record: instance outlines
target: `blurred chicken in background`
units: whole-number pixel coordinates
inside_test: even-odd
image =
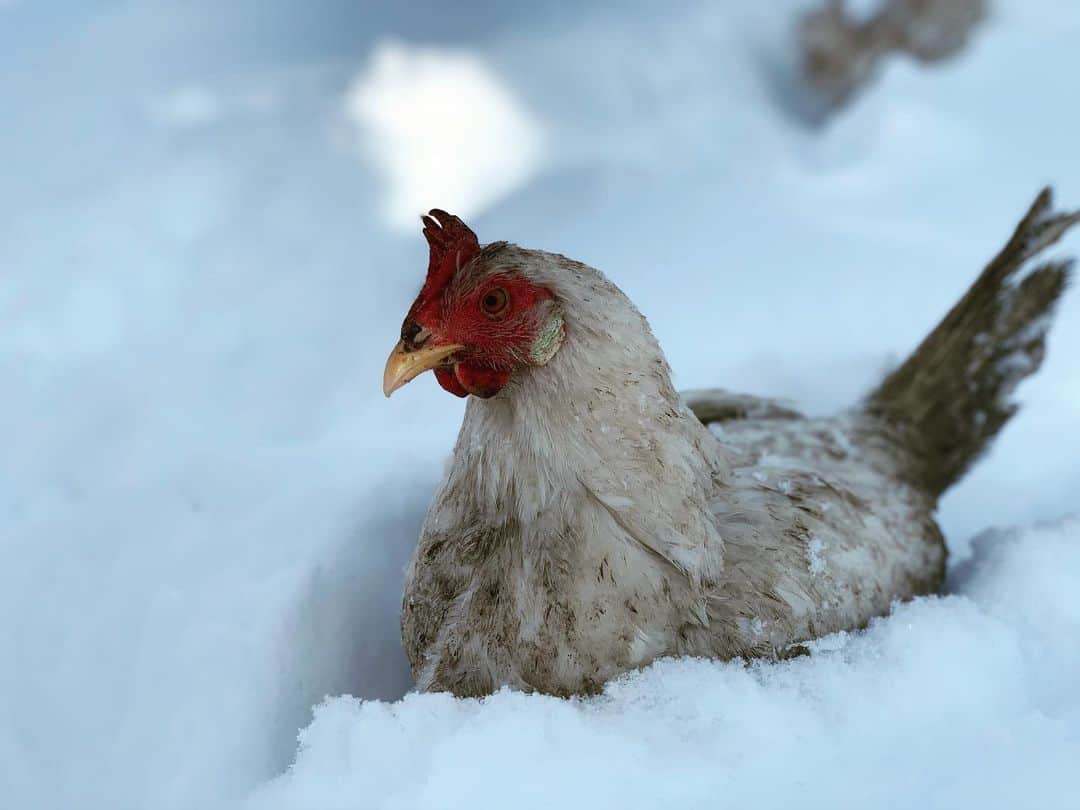
[[[931,64],[952,58],[966,47],[980,22],[988,15],[988,0],[885,0],[874,14],[862,18],[849,9],[844,0],[829,0],[824,7],[804,14],[798,23],[802,74],[817,95],[823,115],[845,105],[875,77],[883,61],[894,55],[907,55],[922,63]]]

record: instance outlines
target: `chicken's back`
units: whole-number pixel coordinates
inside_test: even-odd
[[[876,438],[883,433],[868,417],[857,413],[830,419],[808,419],[778,411],[765,400],[754,410],[765,417],[733,419],[711,424],[711,430],[732,461],[732,480],[717,490],[713,508],[724,544],[724,576],[711,592],[709,632],[696,634],[701,654],[785,657],[803,640],[865,625],[870,618],[886,613],[893,601],[937,590],[944,579],[946,552],[942,535],[932,515],[933,500],[900,481],[891,448]]]
[[[801,639],[859,626],[887,610],[893,601],[936,590],[943,580],[946,550],[933,514],[940,496],[971,467],[1017,410],[1012,397],[1017,385],[1041,366],[1052,312],[1068,283],[1072,260],[1048,260],[1027,271],[1035,259],[1080,221],[1080,213],[1056,213],[1050,191],[1044,190],[1021,221],[1010,240],[930,335],[868,398],[842,417],[808,420],[780,403],[716,390],[692,392],[685,398],[693,411],[712,428],[732,465],[732,480],[718,489],[714,509],[724,545],[725,573],[712,601],[713,625],[697,639],[704,653],[775,655]],[[733,637],[740,649],[729,649]]]

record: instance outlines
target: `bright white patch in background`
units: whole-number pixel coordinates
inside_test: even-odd
[[[386,177],[387,187],[383,207],[387,222],[393,227],[414,228],[417,216],[433,207],[443,207],[465,217],[474,215],[525,183],[537,171],[543,140],[538,125],[483,60],[468,52],[412,47],[396,43],[377,45],[367,68],[346,93],[345,107],[348,118],[359,130],[362,151]]]

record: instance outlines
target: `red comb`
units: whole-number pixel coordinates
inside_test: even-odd
[[[426,279],[418,299],[427,302],[433,300],[453,277],[454,273],[480,253],[480,245],[476,234],[457,217],[439,209],[432,209],[427,215],[421,216],[424,223],[423,233],[429,244],[430,250],[429,265]]]

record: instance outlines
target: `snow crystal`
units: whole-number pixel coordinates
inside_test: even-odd
[[[825,545],[821,539],[815,536],[811,538],[807,545],[807,554],[809,569],[812,574],[819,575],[825,573],[826,567],[826,562],[823,556]]]
[[[1001,358],[997,365],[998,373],[1007,380],[1019,380],[1031,373],[1036,361],[1032,355],[1022,350],[1017,350]]]

